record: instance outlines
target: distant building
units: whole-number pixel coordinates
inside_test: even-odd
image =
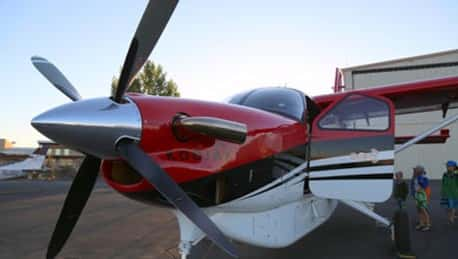
[[[79,167],[81,163],[84,158],[84,154],[68,148],[68,147],[49,141],[38,141],[39,148],[47,148],[46,159],[44,165],[52,171],[57,171],[68,170],[73,171],[69,174],[74,174]]]
[[[29,177],[34,177],[40,174],[59,177],[62,176],[74,176],[85,155],[81,153],[59,144],[49,141],[38,141],[39,148],[33,148],[15,147],[13,142],[6,139],[0,139],[0,166],[6,166],[10,167],[17,163],[35,157],[31,154],[45,154],[46,156],[41,170],[34,170],[29,173]],[[31,172],[34,176],[30,176]]]
[[[346,91],[350,90],[359,89],[426,80],[458,76],[458,49],[447,51],[380,62],[364,65],[355,66],[341,69],[337,77],[336,73],[336,83],[335,90],[345,89]],[[416,145],[398,154],[396,160],[396,169],[404,171],[408,175],[410,175],[414,166],[420,164],[424,166],[430,177],[435,178],[440,178],[445,169],[445,161],[451,159],[458,160],[458,124],[456,123],[449,126],[451,137],[447,140],[446,144],[432,144]],[[442,120],[442,111],[437,111],[418,114],[409,114],[396,117],[396,136],[405,136],[416,135],[438,123]],[[458,113],[457,109],[448,111],[448,116]],[[343,74],[343,85],[339,82],[342,78]]]
[[[0,151],[8,148],[12,148],[14,144],[14,142],[6,139],[0,139]]]

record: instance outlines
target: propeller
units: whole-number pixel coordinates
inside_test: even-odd
[[[56,225],[50,242],[48,246],[47,255],[46,255],[48,259],[54,258],[62,248],[73,230],[88,200],[96,181],[101,161],[99,158],[89,155],[87,155],[83,161],[74,179],[67,195],[62,209]]]
[[[170,0],[166,1],[149,1],[133,39],[132,40],[119,78],[118,85],[113,97],[113,101],[120,103],[124,94],[135,76],[144,64],[151,53],[173,12],[177,4],[178,0]]]
[[[218,228],[201,209],[192,200],[167,173],[163,171],[161,167],[156,164],[139,146],[129,139],[124,139],[119,142],[117,147],[121,157],[133,168],[149,182],[172,204],[186,216],[191,221],[205,233],[209,239],[210,239],[223,250],[233,257],[237,257],[236,251],[232,244],[228,241]]]
[[[41,57],[37,56],[33,56],[31,59],[32,63],[40,73],[58,89],[72,100],[77,101],[81,99],[81,97],[77,90],[73,86],[56,66],[45,59]]]
[[[58,139],[63,143],[73,147],[78,146],[85,151],[86,155],[71,186],[66,198],[48,247],[47,258],[53,258],[59,253],[73,230],[92,191],[98,175],[101,160],[114,154],[120,156],[133,168],[156,188],[167,200],[179,210],[217,245],[233,257],[237,257],[234,247],[205,213],[192,200],[169,175],[165,172],[131,139],[121,139],[133,132],[135,128],[121,124],[133,118],[125,114],[136,114],[133,105],[124,105],[123,97],[133,79],[148,58],[165,27],[177,4],[178,0],[150,0],[147,6],[131,43],[122,68],[117,88],[111,100],[101,98],[81,101],[81,97],[78,92],[59,70],[51,63],[43,58],[35,56],[31,59],[34,66],[58,89],[74,101],[80,101],[58,107],[36,117],[32,121],[32,125],[45,135],[52,139]],[[93,144],[91,140],[95,133],[99,135],[98,143],[107,143],[111,147],[116,146],[116,150],[108,151]],[[101,110],[105,115],[99,120],[95,117]],[[83,119],[85,123],[78,123],[75,119]],[[88,115],[93,115],[89,121]],[[104,122],[112,123],[104,125]],[[100,134],[102,131],[108,134]],[[141,120],[132,119],[137,122]]]

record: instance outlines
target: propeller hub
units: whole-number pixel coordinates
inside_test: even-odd
[[[66,104],[47,111],[35,117],[31,122],[32,126],[44,135],[56,142],[85,153],[87,153],[102,159],[107,159],[119,157],[116,149],[116,145],[119,140],[123,138],[128,138],[140,141],[141,136],[142,122],[140,113],[135,103],[128,98],[126,103],[120,104],[113,101],[109,98],[93,98]]]

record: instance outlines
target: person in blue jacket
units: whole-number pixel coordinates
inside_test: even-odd
[[[429,213],[429,209],[430,189],[429,180],[426,176],[426,172],[423,166],[417,165],[413,170],[413,176],[410,185],[410,192],[417,204],[417,209],[419,221],[419,224],[416,225],[416,230],[423,231],[429,231],[431,228],[431,222]]]

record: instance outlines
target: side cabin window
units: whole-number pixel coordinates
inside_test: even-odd
[[[270,88],[262,88],[239,94],[232,97],[229,101],[229,103],[251,107],[288,117],[298,121],[303,121],[306,109],[305,104],[305,95],[295,89],[276,87]]]
[[[356,94],[351,94],[345,98],[328,112],[324,117],[322,117],[318,124],[321,129],[338,130],[353,130],[376,131],[384,131],[390,128],[390,110],[389,105],[382,100],[377,99],[367,96]]]

